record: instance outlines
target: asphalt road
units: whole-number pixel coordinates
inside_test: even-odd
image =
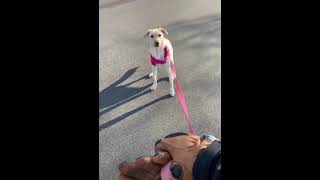
[[[153,145],[156,140],[170,133],[181,131],[188,131],[177,97],[168,97],[169,91],[169,83],[164,69],[159,69],[158,74],[159,81],[157,90],[153,92],[148,91],[153,81],[145,77],[151,72],[146,39],[143,37],[147,29],[161,26],[168,30],[169,34],[167,38],[171,41],[174,49],[174,55],[177,77],[184,91],[186,100],[190,110],[190,114],[195,131],[199,134],[209,133],[221,138],[221,85],[221,16],[219,12],[220,3],[216,0],[164,0],[160,1],[152,0],[100,0],[99,15],[99,117],[99,180],[113,180],[118,176],[117,165],[124,160],[131,160],[139,156],[153,154]]]

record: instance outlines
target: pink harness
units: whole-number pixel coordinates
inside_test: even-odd
[[[155,65],[160,64],[165,64],[166,62],[166,58],[169,54],[170,53],[167,47],[165,47],[164,50],[164,60],[159,60],[154,57],[150,54],[150,58],[151,64],[155,66]]]
[[[193,130],[191,121],[189,117],[189,110],[185,100],[183,91],[180,85],[178,80],[176,78],[176,71],[174,65],[170,59],[169,59],[170,63],[170,68],[173,75],[174,79],[176,79],[176,90],[178,98],[179,101],[184,113],[185,120],[187,121],[189,129],[189,133],[191,134],[195,134],[194,130]],[[173,161],[171,161],[161,168],[161,179],[163,180],[167,180],[176,179],[172,177],[170,170],[170,166],[172,162]],[[154,58],[150,53],[150,58],[151,64],[155,66],[155,65],[160,64],[164,64],[166,63],[166,59],[169,58],[170,58],[170,53],[168,48],[166,46],[164,49],[164,58],[165,59],[161,60]]]

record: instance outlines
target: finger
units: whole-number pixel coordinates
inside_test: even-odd
[[[136,180],[132,178],[124,175],[122,174],[120,174],[118,178],[118,180]]]
[[[171,146],[166,142],[164,141],[166,140],[163,140],[157,144],[155,148],[156,153],[158,151],[165,151],[170,153],[171,151],[172,153],[173,148],[172,150],[172,146]]]
[[[166,138],[162,140],[156,145],[155,149],[156,153],[158,150],[166,151],[172,154],[173,150],[180,150],[185,149],[191,147],[193,147],[196,142],[200,140],[200,138],[196,137],[192,137],[193,141],[189,136],[177,136],[179,137]]]
[[[119,164],[118,169],[121,173],[121,174],[125,175],[129,175],[128,174],[130,170],[135,168],[135,164],[134,163],[130,163],[126,161],[125,161],[123,162],[122,162]]]
[[[160,165],[164,165],[169,162],[172,158],[170,154],[168,152],[162,151],[160,152],[156,155],[157,156],[152,157],[152,162],[153,162]]]
[[[165,142],[170,145],[174,147],[181,148],[185,148],[189,146],[194,144],[194,143],[198,138],[193,136],[189,137],[191,136],[181,136],[172,138],[164,139],[163,142]]]
[[[207,146],[211,144],[211,142],[210,144],[207,140],[203,139],[205,140],[201,141],[200,145],[202,145]]]
[[[195,135],[189,135],[190,138],[196,141],[196,140],[200,138],[199,136]]]
[[[196,143],[197,139],[193,137],[189,137],[189,141],[193,143]]]
[[[179,132],[171,134],[170,134],[164,137],[166,138],[170,138],[180,136],[188,136],[188,134],[183,132]]]
[[[211,144],[207,141],[205,140],[203,140],[201,141],[200,137],[195,144],[196,149],[203,149],[209,147],[207,146]]]
[[[159,175],[154,179],[157,180],[161,180],[161,175]]]
[[[200,146],[201,142],[201,139],[200,138],[196,138],[194,146]]]
[[[207,145],[200,145],[199,148],[200,150],[205,149],[209,146]]]
[[[188,134],[183,132],[178,132],[176,133],[170,134],[161,139],[158,139],[155,144],[155,146],[164,139],[175,138],[175,137],[184,136],[188,136]]]
[[[142,157],[135,160],[137,161],[131,162],[129,162],[125,161],[119,164],[118,169],[121,173],[128,176],[134,171],[135,171],[140,168],[143,164],[148,163],[152,162],[151,161],[151,157],[145,156],[146,157]]]
[[[152,162],[152,157],[148,156],[144,156],[144,157],[138,159],[134,162],[132,163],[124,162],[119,165],[119,169],[122,175],[124,175],[135,179],[154,180],[155,177],[159,174],[161,169],[161,165],[156,164]]]

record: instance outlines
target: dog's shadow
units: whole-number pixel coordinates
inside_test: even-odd
[[[144,95],[151,92],[150,88],[152,85],[152,83],[149,84],[141,87],[131,87],[129,86],[141,80],[145,79],[149,79],[148,75],[142,77],[138,79],[124,85],[119,85],[130,77],[137,71],[138,67],[136,67],[129,70],[118,80],[103,90],[99,93],[99,117],[108,112],[124,104]],[[167,78],[162,78],[158,80],[158,82],[163,81],[169,81],[167,76]]]

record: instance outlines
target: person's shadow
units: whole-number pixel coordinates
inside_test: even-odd
[[[124,85],[119,85],[135,73],[138,68],[139,67],[136,67],[129,70],[118,80],[103,90],[99,93],[99,117],[108,112],[126,103],[144,95],[151,92],[150,88],[152,85],[152,83],[149,84],[141,87],[129,87],[129,85],[131,85],[141,80],[150,78],[148,76],[148,75],[142,77],[138,79]],[[137,109],[139,109],[139,111],[144,108],[161,100],[164,99],[168,98],[170,96],[163,96],[158,99],[154,100],[151,104],[149,103],[146,104],[117,118],[114,119],[103,125],[103,129],[108,127],[117,122],[128,116],[124,116],[130,114],[130,115],[136,112],[138,112]],[[166,78],[162,78],[158,80],[158,82],[163,81],[168,81],[168,77]]]

